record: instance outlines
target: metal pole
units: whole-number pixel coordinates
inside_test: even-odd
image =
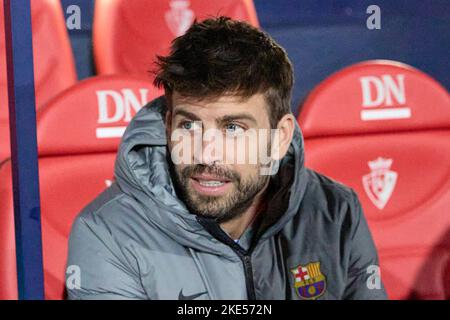
[[[30,0],[4,0],[5,32],[10,123],[11,141],[11,153],[14,201],[17,272],[18,281],[19,299],[44,299],[41,227],[40,218],[40,203],[36,132],[35,94],[34,79]]]

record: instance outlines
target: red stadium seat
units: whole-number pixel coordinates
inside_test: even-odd
[[[201,20],[210,16],[225,15],[237,19],[246,21],[258,27],[258,22],[255,9],[252,0],[169,0],[133,1],[117,0],[113,1],[107,0],[96,0],[95,7],[93,34],[94,55],[98,74],[126,73],[143,74],[154,68],[153,64],[156,54],[167,54],[171,40],[184,33],[195,19]]]
[[[72,222],[81,209],[110,184],[113,178],[113,166],[120,139],[125,127],[140,107],[161,94],[147,79],[124,76],[101,76],[85,80],[60,94],[38,111],[37,124],[41,205],[41,211],[45,288],[46,299],[61,299],[64,295],[64,282],[67,251],[67,242]],[[11,163],[8,159],[0,168],[0,270],[0,299],[17,299],[12,191],[11,178]]]
[[[36,107],[41,106],[54,96],[75,83],[77,79],[73,57],[60,1],[56,0],[41,0],[39,1],[31,1],[33,37],[34,69],[35,79]],[[3,0],[0,0],[0,160],[7,158],[10,154],[9,122],[8,113],[8,105],[6,69],[5,34],[4,23]]]
[[[409,66],[397,62],[379,60],[360,63],[344,69],[331,76],[314,89],[303,105],[298,120],[305,137],[306,165],[311,168],[353,188],[359,195],[380,256],[381,273],[390,298],[395,299],[448,299],[450,294],[449,272],[450,268],[450,101],[448,93],[441,85],[427,75]]]

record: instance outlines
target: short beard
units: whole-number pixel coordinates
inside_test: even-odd
[[[260,165],[256,169],[257,174],[246,181],[242,180],[239,174],[225,168],[213,165],[213,166],[199,164],[186,166],[180,173],[170,160],[171,173],[174,180],[175,189],[191,213],[204,217],[215,219],[219,223],[227,222],[242,215],[252,204],[256,196],[265,186],[270,177],[258,174],[260,170]],[[193,175],[201,174],[203,173],[210,174],[229,179],[235,188],[231,194],[223,196],[206,196],[197,194],[189,185],[190,179]]]

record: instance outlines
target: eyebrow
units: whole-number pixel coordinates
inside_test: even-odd
[[[255,124],[257,124],[257,122],[255,118],[251,115],[247,113],[240,113],[238,114],[230,115],[226,115],[216,120],[219,123],[225,123],[237,120],[247,120],[252,122]]]
[[[187,111],[183,109],[178,109],[174,111],[173,117],[176,117],[177,115],[184,116],[192,120],[199,121],[201,121],[201,119],[195,114],[191,112]]]
[[[216,118],[216,123],[221,124],[237,120],[247,120],[253,122],[255,125],[257,122],[256,120],[251,114],[247,113],[240,113],[238,114],[230,115],[226,115],[217,119]],[[188,111],[183,109],[178,109],[174,111],[174,117],[178,115],[187,117],[188,118],[195,121],[201,121],[201,118],[194,113]]]

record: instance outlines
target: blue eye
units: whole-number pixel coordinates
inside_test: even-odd
[[[197,121],[185,121],[181,123],[180,127],[183,129],[190,130],[188,131],[197,130],[201,129],[201,122]]]
[[[193,123],[191,122],[186,122],[182,123],[182,128],[184,129],[191,130],[193,126]]]
[[[245,129],[238,125],[233,123],[229,123],[231,124],[227,124],[225,127],[226,132],[230,134],[237,134],[241,133],[245,131]]]

